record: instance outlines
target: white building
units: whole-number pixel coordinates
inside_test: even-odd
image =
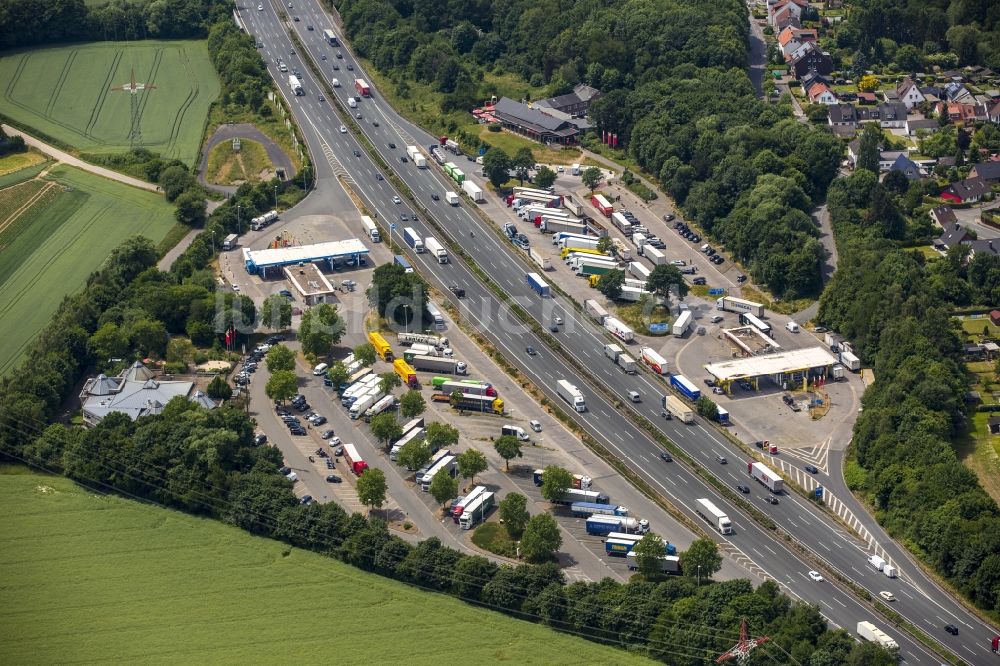
[[[156,379],[154,373],[140,362],[136,362],[115,378],[101,374],[86,381],[80,395],[82,406],[83,419],[88,426],[96,426],[108,413],[119,412],[128,415],[133,421],[143,416],[158,414],[171,399],[178,396],[184,396],[206,408],[214,408],[216,404],[201,391],[192,392],[194,381],[165,381]]]

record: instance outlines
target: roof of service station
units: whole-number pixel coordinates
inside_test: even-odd
[[[257,269],[284,266],[304,262],[311,262],[364,254],[369,254],[369,249],[357,238],[316,244],[257,250],[244,249],[243,253],[248,271],[255,273]]]
[[[718,379],[723,381],[749,377],[767,376],[838,364],[837,359],[821,346],[765,355],[731,360],[718,363],[707,364],[705,367],[708,372]]]

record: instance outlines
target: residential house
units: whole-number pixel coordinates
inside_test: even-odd
[[[858,103],[865,105],[875,105],[878,101],[876,93],[872,92],[858,92],[857,95]]]
[[[807,45],[794,40],[782,47],[782,54],[786,63],[788,63],[806,53],[811,47]]]
[[[907,109],[911,109],[925,101],[925,97],[916,84],[910,77],[905,77],[901,83],[896,88],[896,93],[899,101],[903,103]]]
[[[579,84],[574,87],[573,92],[551,98],[544,99],[534,102],[535,107],[554,110],[577,117],[586,115],[590,104],[601,96],[601,91],[584,84]]]
[[[891,128],[900,129],[906,127],[907,117],[907,107],[901,102],[887,103],[879,105],[878,109],[880,126],[884,128]]]
[[[814,43],[806,43],[804,52],[789,62],[791,72],[796,79],[800,79],[804,76],[811,70],[823,75],[829,75],[833,70],[833,60],[829,53],[822,52]]]
[[[809,89],[816,83],[825,83],[828,87],[832,84],[828,78],[821,75],[814,71],[809,71],[799,81],[803,93],[808,95]]]
[[[831,105],[828,110],[828,122],[830,126],[856,127],[858,120],[856,107],[852,105],[839,103]]]
[[[987,239],[983,240],[972,240],[965,243],[970,249],[968,254],[965,260],[970,262],[974,259],[977,253],[982,253],[1000,257],[1000,239]]]
[[[994,309],[989,314],[991,323],[996,326],[1000,326],[1000,310]]]
[[[952,183],[940,192],[940,198],[957,203],[976,203],[980,201],[982,197],[990,192],[990,186],[980,178],[968,178],[966,179]]]
[[[953,209],[947,205],[940,205],[930,210],[929,215],[942,229],[947,229],[952,228],[957,229],[957,223],[958,221]]]
[[[906,157],[906,152],[898,150],[889,150],[885,151],[880,151],[879,158],[879,172],[888,172],[900,157]]]
[[[860,151],[860,137],[849,142],[847,153],[847,157],[849,162],[852,167],[856,166]]]
[[[972,102],[972,95],[960,81],[951,81],[944,86],[942,91],[946,99],[951,102],[962,103]]]
[[[972,178],[979,178],[991,185],[1000,184],[1000,161],[993,160],[979,163],[974,165],[968,174]]]
[[[817,82],[809,89],[808,96],[811,104],[820,104],[833,105],[838,104],[838,99],[825,83]]]
[[[971,242],[974,238],[967,228],[956,221],[943,227],[943,231],[940,237],[934,241],[934,246],[938,249],[944,251]]]
[[[580,132],[579,127],[568,121],[545,113],[542,109],[535,108],[502,96],[494,108],[494,114],[505,129],[524,135],[534,140],[545,143],[561,143],[566,144],[575,143]]]
[[[192,393],[193,381],[166,381],[156,379],[154,372],[137,360],[134,364],[114,378],[101,374],[86,381],[80,395],[84,423],[88,426],[95,426],[110,413],[123,413],[133,420],[149,415],[160,413],[166,404],[175,397],[182,396],[206,406],[216,406],[210,400],[206,403],[201,392]]]
[[[788,27],[801,28],[801,23],[799,17],[792,12],[788,7],[787,6],[775,13],[772,19],[772,26],[775,31],[779,31]]]
[[[912,137],[916,136],[919,131],[928,134],[936,133],[940,127],[939,121],[935,119],[919,118],[908,118],[906,124],[907,134]]]
[[[919,180],[922,176],[919,166],[904,154],[897,157],[895,161],[890,166],[888,172],[900,171],[909,180]]]
[[[1000,101],[990,107],[987,113],[988,120],[991,122],[1000,124]]]
[[[988,417],[987,422],[988,428],[990,433],[995,435],[1000,434],[1000,416],[992,415]]]
[[[793,17],[796,23],[795,27],[800,27],[798,24],[801,19],[802,10],[809,5],[803,0],[779,0],[774,3],[768,3],[768,11],[770,15],[772,26],[777,34],[786,28],[789,24],[778,26],[777,19],[779,15],[783,16],[786,15]]]
[[[963,355],[966,360],[971,360],[971,361],[984,359],[985,351],[980,343],[967,343],[963,345]]]

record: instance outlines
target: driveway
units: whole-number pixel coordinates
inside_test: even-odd
[[[26,144],[50,156],[60,162],[121,183],[153,192],[160,192],[160,188],[156,185],[109,169],[88,163],[8,125],[4,124],[1,129],[9,136],[21,136]]]
[[[284,170],[286,180],[292,179],[296,173],[293,165],[287,154],[271,139],[251,124],[241,123],[239,124],[228,124],[219,126],[205,144],[199,169],[198,179],[201,184],[216,191],[229,195],[234,194],[238,187],[212,184],[206,182],[204,176],[207,169],[208,157],[212,149],[219,143],[237,138],[255,141],[263,145],[266,151],[268,158],[275,168]]]

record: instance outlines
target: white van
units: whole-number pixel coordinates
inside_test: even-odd
[[[796,333],[800,332],[800,328],[797,323],[793,321],[789,321],[785,327],[789,332]]]
[[[350,108],[357,108],[357,103],[353,97],[349,97],[348,100],[348,104]]]
[[[501,429],[501,436],[515,436],[520,441],[529,441],[530,437],[521,427],[512,425],[503,425]]]
[[[340,84],[338,78],[333,78],[331,82],[333,87],[335,88],[339,88]]]
[[[325,363],[321,363],[314,367],[313,372],[314,375],[317,376],[323,375],[328,369],[328,365]]]

